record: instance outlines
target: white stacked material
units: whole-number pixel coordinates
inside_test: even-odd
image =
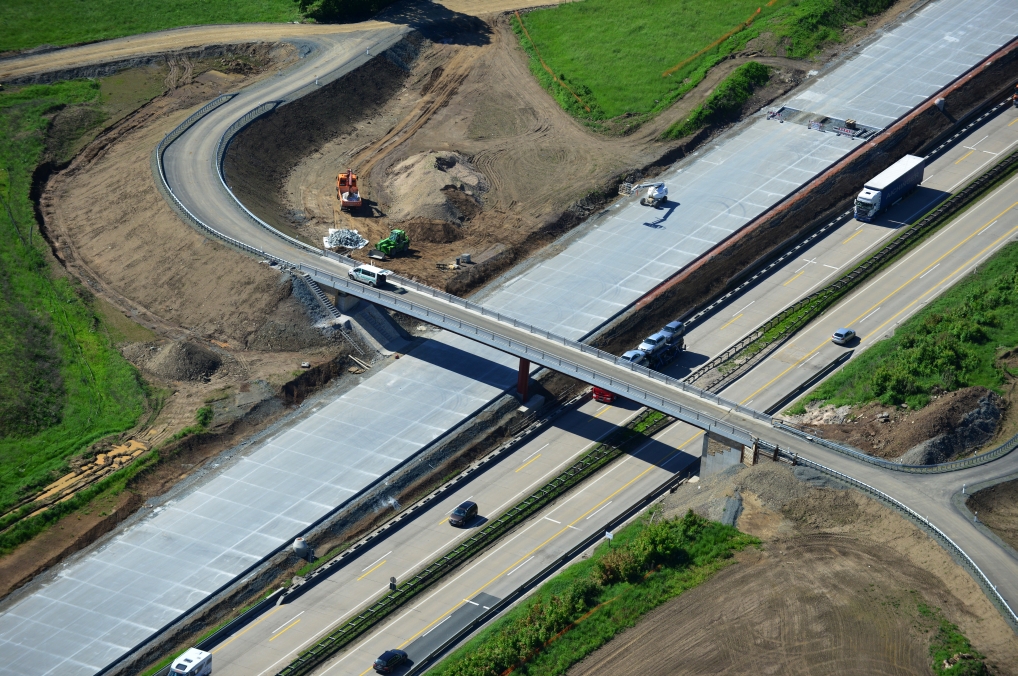
[[[323,240],[327,248],[342,247],[350,249],[359,249],[368,244],[368,240],[361,236],[357,230],[343,229],[329,229],[329,235]]]

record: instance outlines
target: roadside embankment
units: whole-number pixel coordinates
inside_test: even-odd
[[[664,281],[599,335],[596,345],[608,351],[622,351],[640,336],[645,325],[661,325],[689,311],[737,284],[750,272],[813,229],[845,210],[864,182],[905,154],[919,152],[956,127],[958,122],[987,103],[1001,98],[1013,88],[1013,71],[1018,59],[1018,41],[1000,50],[933,98],[944,98],[943,111],[931,99],[789,197],[703,255],[689,267]]]

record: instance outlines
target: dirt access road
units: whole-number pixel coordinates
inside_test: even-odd
[[[417,52],[409,73],[380,58],[367,63],[333,83],[251,124],[231,144],[226,164],[227,177],[238,198],[269,223],[318,246],[330,228],[355,228],[373,244],[399,226],[411,237],[411,253],[385,263],[392,270],[458,294],[467,293],[513,263],[537,251],[613,199],[619,175],[641,171],[688,147],[691,140],[661,141],[660,133],[702,101],[722,78],[751,57],[742,54],[714,68],[704,82],[669,109],[627,137],[595,134],[569,115],[537,84],[506,16],[496,16],[458,32],[411,45]],[[744,111],[753,112],[797,84],[805,74],[804,63],[777,57],[753,57],[777,68],[771,84],[757,93]],[[335,188],[337,170],[351,166],[361,177],[361,191],[370,205],[351,214],[340,211]],[[460,254],[470,253],[475,263],[457,270],[438,269],[437,264],[453,263]],[[368,247],[351,254],[365,260]]]
[[[153,54],[158,54],[211,44],[241,44],[255,42],[276,42],[314,36],[331,35],[391,27],[395,23],[405,23],[418,15],[402,2],[381,13],[375,20],[346,24],[295,24],[261,23],[196,26],[185,27],[54,50],[41,53],[13,56],[0,60],[0,81],[4,81],[94,64],[125,60]],[[446,0],[432,3],[445,9],[449,13],[475,16],[524,8],[538,3],[523,0]],[[554,0],[542,0],[541,5],[559,4]],[[433,14],[444,14],[436,9]]]
[[[737,554],[736,563],[704,584],[666,603],[573,668],[570,675],[610,676],[648,671],[667,674],[813,674],[817,673],[930,674],[931,622],[918,612],[919,602],[938,609],[971,640],[975,649],[986,655],[991,673],[1014,674],[1018,663],[1018,641],[972,580],[936,543],[901,517],[864,496],[807,471],[767,463],[751,468],[737,467],[681,488],[664,502],[665,515],[678,516],[688,509],[719,520],[730,502],[742,502],[736,527],[761,539],[764,546]]]

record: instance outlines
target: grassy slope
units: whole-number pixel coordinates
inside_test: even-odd
[[[834,405],[861,404],[876,400],[889,404],[907,402],[913,408],[924,406],[932,393],[979,385],[998,390],[1007,376],[995,363],[999,348],[1018,346],[1018,242],[1004,248],[974,273],[968,276],[898,328],[892,337],[876,343],[793,407],[792,412],[802,412],[806,403],[821,400]]]
[[[45,256],[46,245],[39,234],[29,194],[32,173],[43,158],[58,161],[76,149],[82,136],[92,133],[107,117],[109,110],[98,103],[103,87],[98,81],[75,81],[0,91],[0,192],[11,211],[0,210],[0,361],[0,511],[5,511],[23,496],[55,479],[66,468],[67,458],[82,451],[91,442],[132,427],[145,409],[145,390],[135,369],[116,351],[91,294],[67,277],[52,274]],[[56,139],[51,131],[57,125],[63,133]]]
[[[573,564],[539,588],[527,601],[521,603],[431,670],[436,676],[497,676],[515,668],[514,674],[561,674],[623,630],[636,624],[642,615],[680,593],[699,584],[728,563],[732,553],[757,541],[733,528],[705,520],[691,513],[681,519],[649,525],[647,516],[616,533],[612,548],[603,543],[589,559]]]
[[[219,0],[46,0],[4,0],[0,5],[0,52],[25,49],[43,45],[58,46],[102,40],[182,26],[208,24],[254,22],[282,22],[298,20],[300,16],[297,4],[292,0],[235,0],[231,2]]]
[[[709,68],[726,56],[743,48],[747,41],[767,31],[781,38],[788,56],[809,57],[826,42],[838,40],[844,24],[887,9],[893,0],[778,0],[769,6],[759,0],[650,0],[635,5],[625,0],[585,0],[525,14],[522,21],[548,66],[575,91],[593,111],[588,114],[532,57],[530,70],[567,110],[578,116],[594,120],[606,119],[629,113],[640,115],[657,113],[702,80]],[[666,78],[662,73],[688,60],[686,64]],[[535,57],[528,40],[521,35],[522,47]],[[748,27],[742,26],[759,8],[760,12]],[[734,30],[733,34],[714,47],[710,46]]]
[[[743,106],[750,98],[754,90],[766,84],[770,76],[770,68],[754,61],[751,61],[735,69],[731,74],[718,84],[702,105],[696,107],[686,119],[676,122],[664,133],[664,137],[679,138],[690,135],[706,126],[737,118]]]

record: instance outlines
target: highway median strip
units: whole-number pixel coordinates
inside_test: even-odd
[[[488,523],[474,535],[437,559],[412,578],[398,583],[395,588],[355,614],[352,619],[342,622],[279,672],[279,676],[296,676],[310,673],[323,663],[443,577],[493,544],[518,525],[583,481],[641,441],[652,436],[675,420],[654,410],[647,410],[623,428],[616,429],[604,442],[597,445],[563,472],[525,499]]]
[[[693,384],[703,381],[699,386],[708,391],[715,391],[746,372],[837,301],[894,260],[936,228],[948,222],[962,210],[975,202],[1018,167],[1018,151],[1015,151],[968,184],[965,188],[951,196],[874,254],[861,262],[839,279],[782,310],[732,346],[690,374],[684,381]]]

